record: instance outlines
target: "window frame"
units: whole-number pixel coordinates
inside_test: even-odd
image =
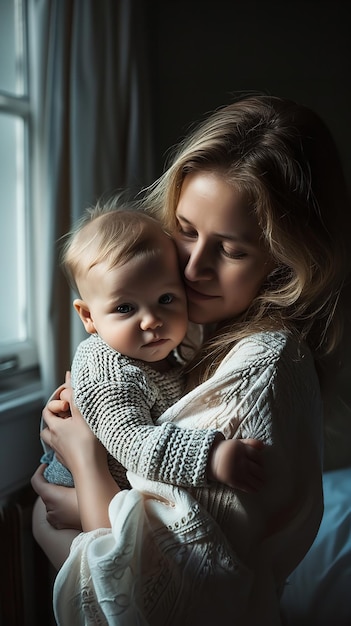
[[[32,207],[32,187],[33,165],[31,109],[28,74],[28,23],[27,4],[26,0],[14,0],[14,6],[16,22],[15,26],[18,32],[22,71],[18,79],[19,93],[13,93],[0,89],[0,113],[12,116],[23,121],[23,152],[21,156],[24,174],[23,207],[25,254],[25,274],[24,279],[27,305],[26,316],[26,324],[27,336],[24,340],[12,341],[0,340],[0,392],[7,387],[6,380],[10,389],[14,383],[9,379],[17,375],[19,381],[25,372],[31,371],[38,376],[38,352],[35,329],[34,308],[35,301],[34,292],[34,241],[31,226],[33,222]]]

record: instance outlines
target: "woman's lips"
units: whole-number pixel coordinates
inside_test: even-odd
[[[218,298],[220,296],[206,294],[195,289],[187,284],[186,285],[186,289],[187,295],[190,300],[209,300]]]

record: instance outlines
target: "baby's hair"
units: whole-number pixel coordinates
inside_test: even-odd
[[[61,254],[61,264],[71,287],[80,296],[78,286],[79,278],[86,274],[90,268],[99,263],[106,262],[109,269],[124,264],[136,256],[153,254],[155,245],[155,229],[167,235],[157,220],[131,204],[121,203],[120,199],[117,197],[106,202],[98,202],[95,207],[86,209],[85,213],[72,230],[66,235]]]

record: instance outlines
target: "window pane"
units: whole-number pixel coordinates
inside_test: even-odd
[[[23,165],[24,143],[24,125],[23,120],[4,114],[0,115],[0,186],[2,193],[0,204],[1,223],[0,236],[0,299],[2,303],[1,310],[0,343],[4,343],[25,340],[27,336],[27,316],[28,318],[26,291],[26,247],[24,208],[24,182]]]
[[[25,78],[24,67],[25,60],[24,53],[24,34],[22,8],[22,0],[0,0],[0,90],[16,95],[23,95],[25,92],[24,76]]]

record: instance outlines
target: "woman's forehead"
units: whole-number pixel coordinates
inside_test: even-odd
[[[186,176],[183,183],[178,204],[176,208],[176,216],[195,227],[201,227],[209,233],[222,238],[239,239],[251,241],[261,232],[255,214],[248,206],[245,196],[238,188],[231,184],[220,174],[205,172],[196,172]]]

